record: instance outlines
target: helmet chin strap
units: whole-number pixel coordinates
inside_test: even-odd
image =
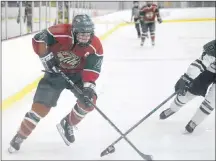
[[[73,46],[76,42],[75,41],[75,34],[74,36],[73,31],[71,31],[72,43]]]

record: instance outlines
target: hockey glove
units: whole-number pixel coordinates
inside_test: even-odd
[[[177,82],[175,85],[175,92],[179,93],[177,94],[185,95],[188,90],[192,85],[193,79],[192,79],[186,74],[184,74]]]
[[[85,82],[83,88],[83,95],[84,97],[82,101],[85,105],[87,107],[92,107],[91,102],[90,104],[89,100],[92,101],[93,101],[93,97],[96,96],[95,88],[95,84],[90,82]]]
[[[42,56],[40,56],[40,60],[41,60],[44,67],[46,71],[53,73],[58,73],[58,71],[56,67],[59,67],[59,63],[60,64],[58,59],[54,56],[52,52],[48,52],[48,53]]]
[[[162,19],[159,17],[158,16],[157,20],[159,24],[162,23]]]
[[[20,17],[17,17],[17,22],[19,25],[20,21]]]
[[[27,16],[24,16],[24,24],[26,22]]]

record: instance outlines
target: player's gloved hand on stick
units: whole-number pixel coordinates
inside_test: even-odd
[[[162,23],[162,20],[159,16],[157,19],[158,23]]]
[[[84,98],[81,100],[85,105],[87,107],[92,107],[91,103],[89,103],[89,100],[93,101],[93,97],[96,96],[95,88],[95,84],[90,82],[85,82],[83,88],[83,94]]]
[[[40,55],[40,60],[41,60],[44,67],[46,71],[54,73],[58,73],[58,71],[56,67],[59,67],[60,62],[59,61],[54,55],[52,52],[47,52],[47,53],[41,56]]]
[[[181,77],[177,82],[175,85],[175,92],[179,93],[177,94],[185,95],[185,94],[192,85],[193,79],[192,79],[186,74],[185,74],[182,76]]]

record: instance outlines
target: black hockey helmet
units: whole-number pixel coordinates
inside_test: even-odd
[[[133,1],[133,5],[136,7],[140,6],[139,5],[139,1]]]
[[[147,1],[146,3],[149,8],[153,3],[153,1]]]
[[[72,35],[74,38],[75,43],[76,43],[81,46],[85,46],[89,45],[94,34],[94,24],[90,17],[88,15],[84,14],[79,14],[74,17],[72,23]]]

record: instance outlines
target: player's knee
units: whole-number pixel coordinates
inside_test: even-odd
[[[209,90],[206,96],[205,95],[205,99],[202,103],[200,107],[200,108],[204,113],[209,114],[214,110],[216,104],[215,103],[215,84],[213,84]]]
[[[155,32],[154,31],[150,31],[150,35],[153,36],[155,36]]]
[[[36,126],[40,121],[43,118],[48,114],[51,108],[39,103],[33,103],[32,108],[29,112],[27,112],[25,116],[25,120],[27,120],[32,123],[32,124]]]
[[[142,37],[145,38],[149,37],[148,36],[147,32],[143,32],[145,33],[142,33]]]
[[[31,110],[25,114],[24,119],[22,122],[21,126],[19,130],[19,133],[27,137],[27,135],[28,137],[31,133],[35,128],[42,118],[46,116],[49,113],[50,109],[50,108],[44,106],[44,105],[36,103],[34,103]]]
[[[48,107],[42,104],[38,103],[33,103],[32,108],[29,112],[27,112],[24,119],[30,122],[35,126],[39,123],[41,119],[45,117],[49,112],[50,111],[50,107]]]
[[[31,110],[35,112],[37,114],[42,118],[46,116],[49,112],[51,108],[51,107],[45,105],[40,103],[33,103],[32,108]]]
[[[176,105],[181,106],[179,107],[183,106],[193,99],[195,96],[196,95],[191,94],[193,93],[188,92],[187,91],[185,95],[182,95],[178,94],[175,99],[176,100],[174,100]]]

